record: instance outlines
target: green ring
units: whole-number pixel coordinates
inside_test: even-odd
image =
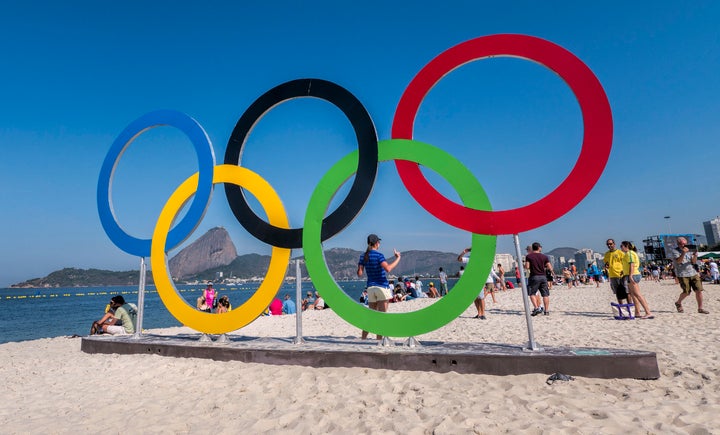
[[[371,310],[349,298],[334,280],[327,268],[322,247],[321,236],[322,221],[332,198],[337,191],[356,171],[358,155],[356,151],[347,155],[332,167],[322,178],[312,194],[305,217],[303,235],[303,250],[308,271],[314,285],[337,314],[347,322],[361,329],[386,336],[399,337],[417,336],[437,329],[449,323],[460,315],[475,299],[484,285],[494,260],[496,244],[496,236],[472,234],[473,261],[468,262],[464,273],[448,295],[421,310],[404,313],[385,313]],[[405,160],[415,162],[432,169],[442,176],[455,188],[464,204],[469,207],[482,210],[491,210],[491,206],[484,190],[472,173],[459,161],[439,148],[418,141],[402,139],[380,140],[378,161]]]

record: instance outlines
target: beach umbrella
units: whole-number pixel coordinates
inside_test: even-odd
[[[720,258],[720,252],[709,252],[705,254],[697,258],[701,259],[718,258]]]

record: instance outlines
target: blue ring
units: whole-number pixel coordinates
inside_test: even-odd
[[[160,126],[171,126],[180,130],[189,138],[195,149],[199,165],[199,174],[198,187],[188,211],[181,221],[169,232],[165,249],[167,251],[180,244],[193,232],[204,216],[211,198],[213,189],[213,174],[215,163],[215,155],[209,138],[200,124],[186,114],[172,110],[160,110],[145,114],[128,125],[114,141],[104,161],[100,172],[97,191],[97,200],[99,216],[104,230],[117,247],[130,254],[141,257],[150,257],[152,238],[140,239],[127,234],[119,225],[113,210],[110,195],[115,168],[125,149],[141,134],[147,130]]]

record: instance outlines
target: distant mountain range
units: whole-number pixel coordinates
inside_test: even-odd
[[[267,272],[271,256],[256,254],[239,255],[225,228],[218,227],[212,229],[169,260],[168,264],[171,275],[176,283],[182,283],[225,280],[261,280]],[[37,278],[13,285],[12,287],[33,287],[127,286],[139,284],[139,271],[115,271],[92,269],[65,268],[54,272],[43,278]],[[439,267],[443,267],[450,277],[456,275],[461,264],[456,261],[457,253],[415,250],[402,253],[402,260],[392,273],[397,276],[437,276]],[[357,279],[357,262],[362,252],[346,248],[334,248],[324,251],[327,267],[336,280]],[[287,276],[295,277],[295,266],[288,265]],[[308,276],[305,265],[301,264],[301,273],[304,278]],[[148,272],[146,279],[147,284],[153,284],[152,274]]]

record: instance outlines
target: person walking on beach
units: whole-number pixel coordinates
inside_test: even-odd
[[[444,271],[442,267],[440,267],[439,269],[439,273],[440,291],[439,289],[440,296],[445,296],[448,292],[447,275]]]
[[[436,288],[435,287],[433,282],[430,282],[428,288],[428,292],[425,294],[427,294],[429,298],[439,298],[440,296]]]
[[[386,312],[389,304],[389,300],[393,298],[393,294],[389,287],[387,276],[399,263],[402,254],[393,248],[395,259],[390,263],[387,262],[383,254],[378,251],[381,239],[375,234],[370,234],[367,238],[367,247],[365,253],[360,256],[358,263],[357,276],[361,277],[364,271],[367,275],[368,307],[373,310]],[[362,339],[366,339],[368,335],[368,331],[362,330]],[[382,339],[382,335],[377,335],[378,340]]]
[[[593,261],[588,268],[588,276],[592,278],[595,282],[596,286],[596,288],[599,288],[601,273],[595,262]]]
[[[569,290],[572,286],[572,272],[566,267],[564,267],[562,271],[563,275],[563,279],[566,284],[567,284]]]
[[[619,304],[623,304],[627,303],[628,295],[627,287],[624,285],[622,277],[623,273],[623,259],[625,255],[622,251],[616,248],[615,241],[612,239],[608,239],[606,243],[608,250],[604,255],[604,262],[610,283],[611,290],[613,291]]]
[[[697,249],[690,249],[687,245],[687,239],[683,237],[677,237],[677,247],[673,249],[674,263],[675,274],[682,290],[675,305],[678,312],[683,313],[682,301],[694,290],[698,307],[698,313],[705,314],[709,314],[709,311],[703,309],[703,286],[699,274],[693,266],[697,261]]]
[[[621,241],[621,249],[624,254],[623,261],[623,277],[624,283],[629,291],[630,296],[634,302],[635,317],[643,319],[653,319],[654,317],[650,311],[648,304],[641,292],[639,284],[642,279],[639,257],[635,245],[628,241]],[[644,316],[640,316],[640,305],[645,312]]]
[[[503,291],[507,291],[507,287],[505,283],[505,271],[501,263],[497,263],[497,271],[496,276],[499,277],[497,281],[500,285],[499,284],[499,289]]]
[[[499,278],[495,271],[491,268],[483,288],[480,291],[477,297],[475,298],[474,303],[478,313],[474,318],[484,320],[486,319],[485,312],[485,291],[488,290],[494,295],[492,292],[495,287],[495,283]],[[469,255],[471,251],[471,248],[466,248],[458,255],[457,260],[463,264],[467,264],[469,260]]]
[[[527,255],[525,261],[525,266],[530,272],[528,280],[528,295],[534,307],[531,315],[535,316],[542,313],[549,316],[549,289],[545,271],[548,268],[553,268],[548,257],[542,253],[542,245],[535,241],[532,245],[532,252]],[[540,305],[540,298],[541,296],[544,307]],[[540,291],[540,297],[536,295]]]

